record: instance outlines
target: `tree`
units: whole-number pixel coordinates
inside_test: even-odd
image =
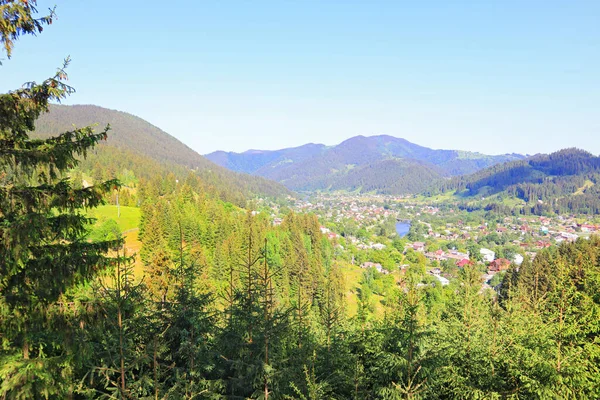
[[[65,84],[68,58],[55,75],[40,84],[32,82],[17,90],[0,95],[0,242],[0,303],[3,311],[0,323],[3,340],[8,345],[3,348],[0,359],[1,377],[0,395],[11,397],[32,398],[43,395],[64,396],[69,385],[65,384],[68,369],[64,365],[66,353],[60,331],[56,329],[51,319],[61,317],[45,311],[66,292],[77,284],[88,281],[98,271],[108,264],[107,251],[119,244],[120,240],[86,241],[86,227],[90,222],[83,210],[102,204],[104,193],[118,185],[118,181],[110,181],[86,188],[74,188],[66,172],[78,164],[78,157],[83,156],[101,140],[106,139],[108,128],[96,134],[91,127],[79,128],[48,139],[30,139],[29,134],[34,128],[34,122],[53,100],[59,102],[75,90]],[[0,3],[0,38],[9,59],[16,39],[23,34],[34,34],[42,31],[43,26],[52,22],[53,11],[47,16],[36,18],[35,0],[2,1]]]
[[[424,391],[424,386],[426,381],[421,370],[424,357],[423,343],[427,333],[423,326],[422,308],[424,296],[416,287],[416,279],[410,279],[406,282],[407,290],[400,294],[400,304],[394,315],[395,321],[391,321],[388,331],[381,360],[382,366],[381,370],[385,372],[385,376],[391,383],[385,382],[387,387],[381,390],[383,397],[393,399],[413,399],[418,398],[419,394]]]
[[[48,25],[52,23],[54,15],[54,10],[50,10],[49,15],[35,18],[37,13],[36,4],[37,0],[0,0],[0,14],[2,17],[0,20],[0,40],[8,57],[10,60],[14,43],[21,35],[41,33],[44,25]]]
[[[111,393],[113,398],[122,399],[131,398],[136,393],[151,392],[139,367],[147,357],[145,350],[146,316],[144,312],[148,307],[144,300],[145,284],[141,283],[135,283],[133,275],[133,259],[123,254],[112,269],[109,276],[99,281],[99,285],[95,291],[97,295],[95,301],[97,308],[101,310],[103,317],[98,328],[91,331],[90,341],[97,343],[96,357],[93,361],[92,372],[100,378],[101,388],[105,388],[106,392]],[[97,389],[100,393],[105,390]]]

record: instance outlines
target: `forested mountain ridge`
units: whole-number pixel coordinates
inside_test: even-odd
[[[291,193],[279,184],[260,177],[236,173],[213,163],[172,136],[146,121],[129,113],[108,109],[93,105],[51,105],[48,113],[42,114],[36,125],[32,137],[50,137],[77,127],[96,125],[100,129],[110,124],[111,128],[107,140],[97,147],[82,164],[91,174],[95,166],[109,172],[120,173],[125,165],[139,177],[144,175],[148,178],[160,171],[173,172],[180,179],[192,170],[213,187],[215,191],[238,198],[261,194],[271,196],[286,195]],[[130,160],[139,160],[137,164]]]
[[[550,154],[539,154],[526,159],[496,165],[469,175],[457,177],[436,183],[426,193],[433,194],[453,191],[462,198],[494,196],[493,195],[518,198],[530,204],[534,212],[541,213],[545,211],[557,213],[568,211],[596,214],[600,212],[600,158],[586,151],[570,147]]]
[[[393,194],[418,193],[429,187],[430,182],[438,180],[442,176],[440,170],[428,163],[405,159],[386,159],[348,169],[344,174],[335,174],[313,182],[304,188],[311,190],[326,188],[333,190],[344,190],[364,192],[375,192],[381,194]]]
[[[277,165],[288,163],[299,162],[311,157],[322,154],[327,149],[326,145],[310,143],[298,147],[275,150],[248,150],[242,153],[237,153],[221,151],[216,151],[207,155],[206,158],[219,165],[238,172],[252,173],[256,173],[264,169],[272,168]]]
[[[218,164],[236,171],[248,172],[281,182],[292,190],[344,189],[368,191],[375,190],[381,193],[410,193],[426,187],[421,178],[426,175],[430,180],[445,176],[453,176],[472,172],[502,162],[523,159],[522,155],[512,154],[490,156],[477,153],[452,150],[435,150],[412,143],[404,139],[385,135],[371,137],[357,136],[331,147],[311,144],[295,148],[272,151],[260,151],[254,150],[241,153],[214,152],[205,156]],[[370,183],[364,186],[356,182]],[[370,181],[377,176],[375,184]],[[394,163],[389,160],[402,161]]]

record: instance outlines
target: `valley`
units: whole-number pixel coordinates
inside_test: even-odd
[[[0,97],[0,400],[75,400],[303,400],[600,399],[600,158],[597,153],[596,65],[589,53],[598,37],[596,11],[590,4],[565,7],[498,4],[432,4],[384,2],[273,2],[140,4],[97,2],[50,8],[35,0],[0,0],[0,70],[4,72]],[[31,80],[64,54],[74,54],[75,68],[68,56],[45,80]],[[162,129],[127,110],[154,120]],[[52,26],[60,11],[60,27]]]
[[[144,289],[145,306],[175,303],[184,289],[180,279],[187,279],[187,292],[208,300],[198,311],[212,314],[218,330],[210,334],[223,337],[210,344],[212,350],[252,365],[259,360],[243,355],[248,347],[260,352],[264,342],[248,343],[236,338],[232,348],[217,341],[252,328],[252,335],[273,335],[273,341],[291,337],[292,345],[276,344],[278,351],[289,351],[326,369],[329,357],[315,358],[301,348],[322,349],[349,335],[363,345],[366,339],[374,344],[377,357],[396,356],[407,350],[389,350],[389,340],[398,340],[394,334],[378,336],[390,329],[398,329],[398,336],[428,331],[434,341],[418,335],[421,345],[433,352],[437,341],[460,348],[470,336],[462,336],[471,322],[453,311],[477,310],[477,334],[487,335],[494,326],[498,303],[517,308],[553,294],[553,286],[539,286],[536,280],[543,279],[543,285],[576,285],[576,280],[558,281],[564,261],[577,269],[582,256],[597,260],[600,198],[597,194],[598,158],[582,150],[568,149],[548,155],[487,157],[476,154],[428,150],[390,137],[373,137],[374,142],[389,147],[402,143],[412,149],[401,156],[362,165],[347,164],[344,171],[329,161],[329,148],[312,144],[274,154],[253,151],[250,158],[228,156],[243,167],[219,166],[190,150],[186,161],[162,156],[187,150],[160,130],[160,153],[151,146],[137,146],[129,139],[109,140],[66,174],[74,187],[86,188],[115,177],[122,183],[103,194],[106,204],[86,213],[93,219],[87,230],[87,241],[121,240],[122,247],[110,254],[130,256],[125,272],[129,283]],[[54,108],[38,125],[37,136],[48,137],[60,119],[76,116],[66,107],[58,118]],[[264,171],[282,162],[282,157],[296,157],[282,163],[303,173],[271,182]],[[214,392],[245,391],[231,378],[238,373],[224,371],[218,376],[207,375],[203,378],[226,386]],[[103,111],[117,134],[139,128],[113,118],[114,112],[87,106],[83,115],[96,115],[89,110]],[[497,365],[511,361],[496,358],[483,336],[477,343],[483,357],[472,361],[475,365],[490,361]],[[388,383],[372,371],[360,390],[383,390]],[[504,312],[503,329],[519,329],[519,320],[532,312],[528,305],[519,317]],[[438,391],[449,382],[433,369],[428,371],[429,391]],[[434,362],[449,366],[464,361],[437,355]],[[420,353],[414,367],[429,368],[426,353]],[[540,314],[538,323],[551,329],[554,320]],[[281,368],[293,372],[298,364],[280,359]],[[205,361],[207,368],[227,368],[228,363]],[[249,327],[261,314],[270,324]],[[337,373],[350,377],[357,370],[338,367]],[[349,393],[351,386],[341,385],[329,393]],[[349,350],[341,359],[354,361],[358,354]],[[521,340],[506,332],[500,340]],[[185,326],[195,320],[188,316],[178,322]],[[107,282],[118,285],[119,277],[113,274]],[[498,391],[496,380],[486,391]],[[361,153],[355,152],[366,160],[375,156]],[[315,381],[331,382],[321,374]],[[302,374],[297,372],[296,382],[303,382]],[[245,308],[253,301],[256,311]],[[590,265],[590,278],[597,268]],[[452,164],[455,170],[441,168]],[[445,164],[435,157],[446,157]]]
[[[486,339],[499,323],[506,331],[496,339],[519,357],[532,351],[550,361],[555,351],[531,349],[520,331],[537,303],[559,295],[558,286],[591,300],[594,289],[578,288],[579,270],[594,282],[600,253],[600,198],[598,194],[599,158],[582,150],[567,149],[548,155],[491,157],[466,152],[430,150],[390,136],[351,139],[333,148],[312,144],[275,153],[253,151],[237,155],[219,153],[203,157],[164,132],[132,116],[94,106],[79,107],[54,107],[37,122],[35,137],[44,140],[65,127],[65,120],[73,119],[84,125],[96,117],[111,125],[116,137],[99,146],[63,175],[74,190],[88,191],[108,180],[113,183],[100,196],[104,205],[87,209],[84,241],[90,244],[109,242],[120,243],[106,254],[117,262],[83,286],[75,285],[56,301],[76,305],[81,297],[109,306],[112,300],[100,293],[120,293],[132,311],[129,322],[178,335],[192,328],[206,331],[194,345],[194,357],[203,357],[202,368],[218,368],[218,373],[202,373],[204,385],[217,395],[238,392],[251,396],[249,380],[267,376],[262,361],[251,354],[265,354],[267,336],[273,364],[290,376],[271,377],[268,385],[290,381],[295,385],[320,384],[327,393],[348,396],[358,387],[349,383],[358,371],[368,371],[358,390],[364,393],[391,391],[390,381],[377,373],[389,357],[400,357],[414,368],[425,369],[416,375],[430,397],[454,383],[436,370],[440,364],[448,369],[465,362],[465,358],[435,353],[438,346],[466,351],[465,346],[477,346],[480,355],[468,364],[474,366],[490,363],[517,370],[535,380],[538,369],[513,364]],[[140,350],[126,350],[139,356],[150,351],[168,360],[168,352],[190,344],[171,337],[150,338],[136,329],[125,337]],[[560,305],[547,304],[536,322],[545,329],[556,329],[554,314]],[[531,394],[481,372],[491,383],[478,386],[488,394],[509,389]],[[569,323],[581,332],[568,351],[581,351],[586,331],[573,317]],[[422,348],[414,359],[409,357],[403,339],[412,335]],[[113,336],[119,332],[92,324],[85,330],[86,340],[98,342],[91,328]],[[176,387],[167,373],[169,366],[158,359],[153,367],[165,374],[160,385]],[[229,358],[253,367],[255,372],[245,376],[231,366]],[[335,370],[347,383],[328,378],[324,371],[334,362],[343,363]],[[408,379],[403,366],[392,368],[394,379]],[[311,378],[301,373],[311,362],[320,373]],[[133,366],[131,382],[144,377],[144,371]],[[576,312],[594,313],[596,305],[592,302]],[[543,331],[536,334],[539,340],[559,340]],[[158,339],[172,350],[148,347]],[[183,359],[176,362],[182,370],[194,369]],[[370,346],[372,354],[345,346]],[[346,349],[340,355],[329,353],[333,345]],[[542,379],[534,387],[552,391]],[[116,344],[106,344],[103,351],[110,351]],[[174,307],[171,315],[164,312],[165,307]],[[194,314],[178,305],[195,308]],[[210,359],[211,351],[223,358]],[[457,391],[470,387],[456,384]]]

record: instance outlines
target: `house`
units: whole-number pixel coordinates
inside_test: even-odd
[[[551,244],[550,242],[542,241],[536,241],[535,243],[535,247],[540,248],[546,248],[551,246]]]
[[[504,258],[499,258],[489,263],[488,270],[489,273],[498,272],[508,269],[510,265],[510,261]]]
[[[412,245],[412,247],[415,251],[424,252],[425,248],[425,243],[421,242],[414,242]]]
[[[462,259],[456,263],[456,266],[460,268],[463,268],[468,265],[472,265],[474,263],[468,259]]]
[[[470,258],[468,254],[466,253],[462,253],[458,251],[453,249],[453,250],[448,251],[447,256],[447,258],[455,259],[455,260],[459,261],[463,259],[468,259]]]
[[[382,250],[386,247],[385,245],[380,243],[376,243],[376,244],[371,245],[371,248],[377,250]]]
[[[524,257],[520,254],[515,254],[513,258],[513,262],[517,265],[521,265],[523,263],[524,259]]]
[[[583,224],[582,226],[581,224],[581,231],[584,232],[594,232],[598,229],[597,228],[596,226],[587,224]]]
[[[485,248],[481,248],[480,251],[480,255],[481,253],[482,257],[485,262],[492,262],[495,258],[495,252],[494,252],[491,250]]]
[[[361,268],[366,269],[370,268],[374,268],[379,272],[383,274],[387,274],[390,272],[388,271],[382,267],[382,265],[378,263],[368,262],[366,262],[361,265]]]
[[[434,260],[439,261],[446,260],[447,258],[443,252],[443,250],[441,253],[435,252],[427,252],[425,253],[425,257],[430,260]]]
[[[556,240],[560,239],[570,241],[575,241],[578,237],[576,234],[567,232],[560,232],[559,236],[558,236],[554,239]]]
[[[381,268],[381,264],[377,263],[369,262],[363,262],[365,263],[361,264],[361,268],[365,269],[370,268],[375,268],[377,269],[378,267]]]

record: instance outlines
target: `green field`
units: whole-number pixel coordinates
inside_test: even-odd
[[[112,219],[116,221],[121,231],[124,232],[139,227],[141,213],[140,208],[121,206],[120,209],[120,218],[118,215],[117,206],[111,205],[105,205],[89,211],[88,215],[93,218],[97,218],[96,225],[99,225],[108,219]]]

